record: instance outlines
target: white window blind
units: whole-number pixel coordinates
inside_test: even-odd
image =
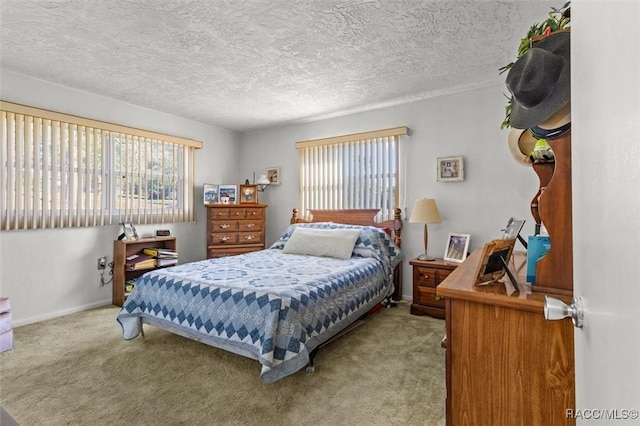
[[[409,134],[408,127],[395,128],[315,140],[297,142],[296,147],[299,151],[300,195],[300,207],[302,212],[312,209],[380,209],[377,220],[392,220],[394,216],[394,208],[401,206],[401,182],[400,167],[401,161],[400,136]]]
[[[1,101],[0,131],[2,140],[0,151],[0,230],[77,227],[109,225],[128,220],[138,224],[194,221],[194,169],[195,149],[202,146],[201,142]]]

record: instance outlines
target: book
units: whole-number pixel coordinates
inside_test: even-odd
[[[179,262],[177,258],[157,258],[156,261],[156,266],[160,267],[164,266],[168,266],[175,265]]]
[[[143,253],[151,256],[160,258],[162,257],[177,258],[178,256],[177,252],[174,250],[162,248],[144,248]]]
[[[139,254],[129,256],[126,258],[125,265],[126,270],[137,270],[151,268],[156,266],[156,259],[150,255],[142,253],[137,253]]]

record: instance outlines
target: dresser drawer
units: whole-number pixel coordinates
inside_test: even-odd
[[[263,223],[262,219],[257,218],[254,220],[241,220],[237,221],[237,229],[242,232],[250,231],[253,232],[258,231],[262,231],[263,227]]]
[[[262,233],[259,231],[255,232],[242,232],[237,234],[238,238],[237,237],[237,242],[240,244],[262,243]]]
[[[229,212],[229,208],[220,207],[217,207],[213,208],[208,208],[208,219],[225,219],[230,217]]]
[[[219,233],[211,233],[209,243],[212,245],[219,245],[224,244],[226,245],[235,244],[239,243],[238,234],[237,232],[228,233],[223,232]]]
[[[417,285],[417,290],[414,294],[414,298],[417,294],[419,300],[413,302],[422,305],[430,306],[445,309],[445,304],[444,297],[438,296],[436,293],[436,288]]]
[[[237,231],[239,230],[239,225],[237,220],[231,219],[215,219],[217,220],[212,220],[210,224],[210,228],[212,232],[220,232],[227,233]]]
[[[257,219],[262,219],[263,217],[264,209],[262,208],[245,208],[244,211],[245,212],[244,217],[250,219],[254,218]]]
[[[438,283],[438,269],[420,266],[414,266],[413,269],[414,279],[414,283],[425,286],[436,287]]]
[[[222,246],[218,247],[209,247],[207,255],[208,258],[215,258],[238,255],[251,252],[261,250],[265,247],[261,245],[260,246],[244,247],[226,247]]]

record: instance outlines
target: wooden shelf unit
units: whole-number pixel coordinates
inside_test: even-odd
[[[543,223],[551,240],[550,251],[539,260],[536,265],[536,280],[532,290],[542,292],[569,296],[573,294],[573,268],[572,208],[571,131],[557,139],[549,139],[548,142],[554,153],[555,161],[551,163],[546,163],[538,166],[534,164],[534,169],[540,178],[540,189],[532,204],[531,210],[537,224]]]
[[[176,237],[159,237],[155,238],[147,238],[135,240],[118,240],[114,241],[113,279],[112,288],[112,303],[121,307],[126,299],[125,290],[125,284],[127,280],[136,278],[148,271],[160,268],[156,267],[132,271],[126,269],[125,264],[127,257],[140,252],[145,248],[163,248],[177,251],[177,241]]]

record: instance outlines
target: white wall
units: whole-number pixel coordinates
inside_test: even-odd
[[[506,87],[501,85],[402,105],[330,119],[250,132],[242,134],[242,155],[241,178],[251,178],[253,172],[261,174],[266,166],[281,166],[282,185],[269,187],[261,196],[260,200],[268,204],[267,243],[273,242],[288,225],[292,208],[297,207],[298,197],[298,155],[294,145],[296,141],[319,138],[406,125],[413,131],[412,136],[404,139],[408,149],[406,197],[406,213],[408,218],[414,201],[422,197],[436,198],[442,218],[442,224],[429,225],[429,253],[442,258],[449,232],[471,233],[471,249],[481,247],[486,241],[501,237],[501,230],[510,216],[527,219],[523,233],[525,237],[533,233],[533,220],[529,207],[540,183],[533,169],[517,164],[510,155],[505,142],[509,131],[499,129],[504,115]],[[436,181],[436,157],[464,155],[465,181],[445,183]],[[423,253],[423,225],[405,222],[403,237],[403,249],[407,260]],[[411,274],[409,263],[404,262],[403,298],[412,299]],[[516,249],[525,250],[519,244]]]
[[[93,307],[111,303],[111,285],[101,286],[96,264],[97,258],[106,254],[110,262],[113,258],[113,241],[120,232],[119,226],[115,226],[54,230],[0,231],[0,295],[10,298],[14,326],[20,325]],[[236,132],[188,120],[174,115],[154,111],[111,99],[30,78],[2,70],[0,83],[0,99],[135,127],[203,141],[204,148],[196,153],[196,202],[197,222],[161,226],[170,229],[177,237],[181,263],[206,258],[206,212],[201,200],[203,183],[235,182],[240,180],[237,166],[240,161],[239,136]],[[136,228],[140,235],[151,234],[157,225],[141,225]]]

